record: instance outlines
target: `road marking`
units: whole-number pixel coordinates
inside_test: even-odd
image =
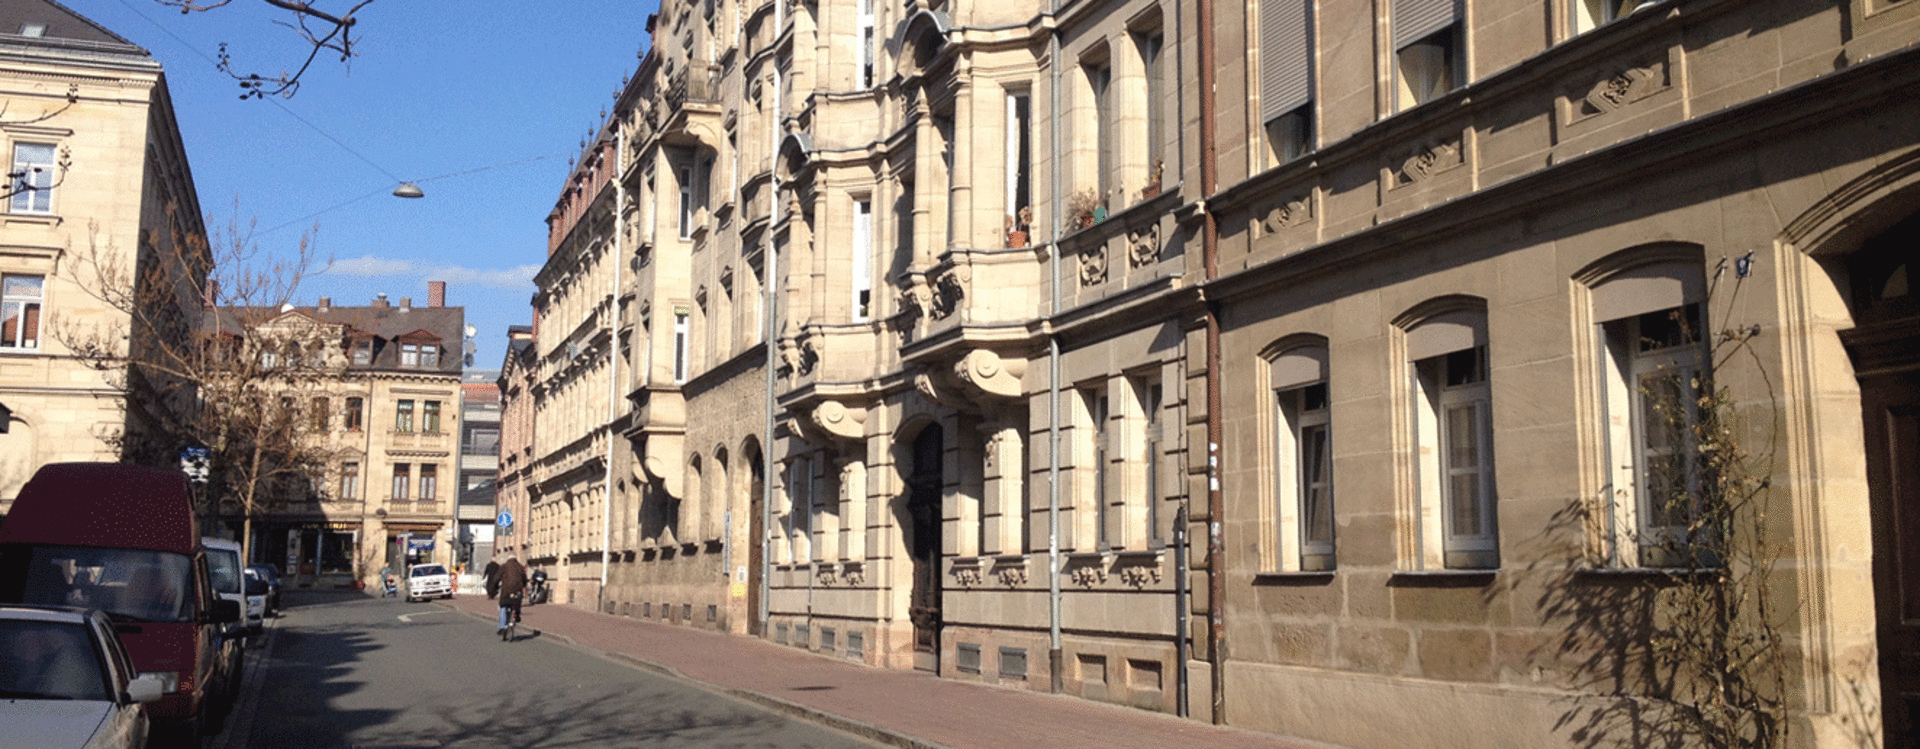
[[[400,621],[411,624],[413,622],[412,618],[418,616],[440,614],[459,613],[451,610],[441,610],[439,611],[432,611],[418,612],[400,615],[397,617]]]

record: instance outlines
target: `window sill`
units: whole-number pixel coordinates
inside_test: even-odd
[[[1496,567],[1486,569],[1452,569],[1396,571],[1390,577],[1387,584],[1391,587],[1479,587],[1492,583],[1499,571]]]
[[[11,225],[37,225],[52,228],[60,226],[63,222],[60,215],[52,213],[24,212],[7,212],[5,216],[5,223]]]
[[[1336,571],[1328,570],[1326,571],[1303,571],[1261,572],[1254,574],[1254,585],[1289,586],[1301,586],[1330,584],[1335,579]]]
[[[1599,581],[1670,581],[1691,580],[1723,574],[1724,570],[1720,568],[1652,567],[1592,567],[1573,570],[1575,578]]]

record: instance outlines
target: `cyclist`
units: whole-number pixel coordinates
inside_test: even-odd
[[[508,624],[520,622],[521,599],[528,580],[526,571],[516,557],[510,554],[506,562],[501,565],[498,575],[499,593],[499,612],[497,633],[505,642],[509,637]]]

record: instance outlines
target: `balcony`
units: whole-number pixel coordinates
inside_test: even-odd
[[[720,65],[691,61],[686,68],[674,73],[668,84],[666,99],[670,111],[680,109],[689,104],[714,104],[719,102],[722,77]]]

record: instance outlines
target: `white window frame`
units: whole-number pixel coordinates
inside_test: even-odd
[[[684,384],[687,380],[690,367],[690,316],[688,308],[680,307],[675,309],[673,327],[674,363],[673,378],[674,384]]]
[[[1009,90],[1006,96],[1006,173],[1005,198],[1006,212],[1017,228],[1032,232],[1032,226],[1021,226],[1020,210],[1031,206],[1032,199],[1031,184],[1032,161],[1031,140],[1032,100],[1030,90]]]
[[[678,167],[677,173],[679,177],[679,200],[678,231],[680,240],[691,239],[694,229],[695,217],[695,203],[694,170],[691,165]]]
[[[867,322],[872,314],[873,295],[872,291],[873,219],[871,198],[861,197],[855,200],[852,227],[852,238],[850,316],[854,322]]]
[[[5,326],[0,338],[11,343],[0,343],[0,351],[19,352],[39,350],[45,323],[45,304],[46,278],[43,274],[0,274],[0,326]],[[27,322],[31,319],[33,323],[29,332]]]
[[[1417,479],[1421,510],[1422,566],[1428,569],[1491,569],[1499,566],[1495,477],[1487,355],[1484,343],[1419,358],[1412,365]],[[1457,428],[1460,415],[1466,419],[1464,436]],[[1470,527],[1461,527],[1467,518],[1477,521]]]
[[[1324,344],[1291,346],[1269,360],[1273,429],[1272,453],[1274,510],[1272,567],[1281,572],[1329,572],[1337,565],[1337,503],[1334,494],[1331,419],[1331,394],[1328,366],[1328,352]],[[1323,524],[1324,537],[1315,538],[1311,526],[1317,518]],[[1317,508],[1312,505],[1316,492],[1325,499]]]
[[[873,0],[860,0],[858,8],[858,35],[857,39],[858,55],[856,74],[857,78],[857,89],[871,89],[876,83],[875,69],[876,65],[875,42],[875,19],[873,11]]]
[[[1691,497],[1699,496],[1700,468],[1692,446],[1692,426],[1698,423],[1698,393],[1703,384],[1704,343],[1698,337],[1704,329],[1702,304],[1694,304],[1601,322],[1603,374],[1610,431],[1608,439],[1616,498],[1613,562],[1622,566],[1673,567],[1717,563],[1710,559],[1687,559],[1676,551],[1683,543],[1691,517],[1678,517],[1675,522],[1660,523],[1660,515],[1673,509],[1659,506],[1667,501],[1654,467],[1664,457],[1677,455]],[[1643,348],[1643,322],[1654,316],[1692,314],[1693,338],[1651,348]],[[1680,384],[1673,400],[1684,412],[1677,420],[1664,425],[1649,423],[1656,420],[1649,384],[1663,380]],[[1668,428],[1683,443],[1677,446],[1659,444],[1655,438]],[[1682,508],[1688,516],[1699,511],[1697,507]]]
[[[10,212],[18,214],[32,214],[45,215],[53,213],[52,201],[57,177],[59,144],[23,141],[13,143],[9,188],[13,193],[9,202]],[[30,156],[23,153],[26,149],[42,149],[46,150],[45,159],[39,158],[37,154]]]

